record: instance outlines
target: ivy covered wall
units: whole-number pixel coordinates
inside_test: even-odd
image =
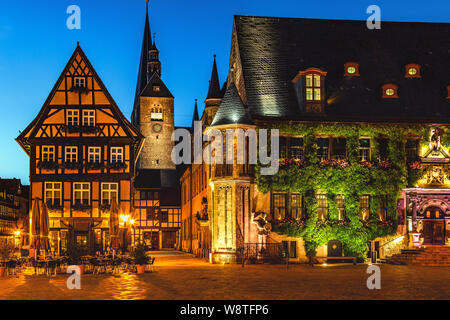
[[[288,219],[273,222],[273,232],[303,238],[308,256],[314,256],[318,247],[325,244],[330,240],[340,240],[344,245],[344,253],[364,256],[368,250],[368,241],[395,233],[397,225],[397,201],[402,189],[408,186],[414,186],[420,176],[420,169],[406,162],[405,141],[407,137],[417,137],[420,141],[419,147],[427,145],[430,127],[425,125],[379,125],[357,124],[273,124],[271,128],[278,128],[281,135],[289,135],[302,136],[304,143],[304,159],[294,161],[290,160],[280,162],[280,171],[275,176],[264,176],[259,174],[259,168],[256,169],[258,190],[262,192],[278,191],[299,193],[303,196],[305,212],[301,220]],[[320,161],[317,155],[316,137],[320,135],[346,138],[347,159],[338,161]],[[361,163],[359,159],[359,137],[371,138],[371,161]],[[326,192],[328,201],[328,219],[322,220],[318,218],[316,192]],[[364,195],[370,195],[370,217],[365,220],[361,219],[359,207],[360,198]],[[388,138],[388,161],[379,161],[379,151],[378,138]],[[345,218],[339,221],[336,195],[345,195]],[[387,210],[386,219],[379,219],[380,201],[381,196],[387,196]],[[450,144],[450,139],[441,141],[444,146]]]

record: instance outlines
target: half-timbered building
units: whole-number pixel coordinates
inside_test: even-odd
[[[132,181],[135,171],[135,163],[143,143],[143,135],[125,118],[81,48],[79,43],[36,118],[30,124],[18,137],[17,141],[30,158],[30,181],[31,185],[30,200],[45,202],[49,211],[50,221],[50,240],[52,251],[61,252],[66,251],[69,244],[74,243],[87,246],[91,252],[102,251],[109,247],[109,210],[112,199],[116,199],[124,225],[132,216]]]

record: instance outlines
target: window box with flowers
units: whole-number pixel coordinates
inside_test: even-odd
[[[74,161],[74,162],[67,161],[69,162],[64,162],[63,166],[65,169],[72,170],[77,170],[82,168],[82,163]]]
[[[105,167],[103,163],[101,162],[87,162],[86,164],[86,168],[89,170],[99,170],[104,168]]]
[[[72,204],[72,210],[76,211],[80,211],[84,212],[89,211],[92,209],[92,205],[90,204],[77,202],[77,203]]]
[[[124,170],[128,167],[126,163],[124,162],[112,162],[108,164],[109,168],[115,170]]]
[[[59,167],[58,163],[54,161],[39,161],[37,165],[38,170],[39,169],[52,170],[58,169]]]

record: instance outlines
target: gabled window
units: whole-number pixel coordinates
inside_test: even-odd
[[[75,146],[66,146],[65,149],[65,162],[77,162],[77,147]]]
[[[100,163],[101,157],[101,147],[88,147],[88,162],[91,163]]]
[[[95,111],[93,110],[83,110],[82,121],[83,126],[95,126]]]
[[[76,204],[83,204],[88,205],[90,202],[90,183],[73,183],[73,203]]]
[[[111,157],[110,162],[113,163],[119,163],[123,162],[123,148],[121,147],[111,147]]]
[[[113,199],[119,200],[118,199],[118,183],[102,183],[101,186],[101,198],[102,204],[106,205],[110,204]]]
[[[79,124],[79,110],[67,110],[66,119],[66,124],[69,126],[78,126]]]
[[[344,75],[347,76],[359,76],[359,64],[355,62],[348,62],[344,64]]]
[[[405,66],[405,77],[408,78],[420,78],[421,76],[421,72],[420,74],[421,69],[420,65],[416,64],[409,64]]]
[[[359,140],[360,145],[359,150],[359,159],[361,162],[370,161],[371,159],[371,150],[370,139],[366,138],[364,138]]]
[[[47,162],[55,162],[55,147],[53,146],[42,146],[42,161]]]
[[[294,85],[296,92],[300,105],[304,106],[304,111],[309,112],[323,112],[323,108],[322,103],[324,96],[324,81],[326,74],[328,73],[316,68],[310,68],[304,71],[300,71],[297,75],[292,81]]]
[[[386,84],[382,86],[382,97],[385,98],[398,98],[398,86],[394,84]]]
[[[86,78],[84,77],[74,77],[74,84],[73,86],[77,88],[85,88],[86,86]]]

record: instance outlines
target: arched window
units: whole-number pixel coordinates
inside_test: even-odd
[[[382,86],[382,97],[385,98],[398,98],[398,86],[394,84],[386,84]]]
[[[355,62],[348,62],[344,64],[344,75],[347,76],[359,76],[359,64]]]
[[[408,78],[420,78],[421,76],[421,72],[420,74],[421,69],[420,65],[416,64],[409,64],[405,66],[405,77]]]

